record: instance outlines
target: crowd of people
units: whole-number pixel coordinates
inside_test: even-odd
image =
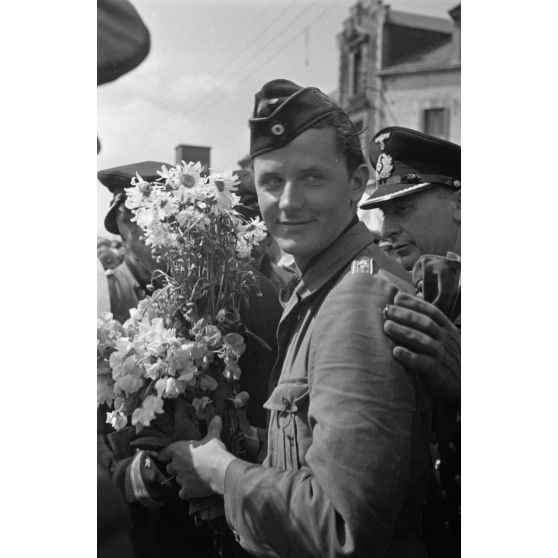
[[[247,297],[241,309],[242,319],[271,350],[249,340],[242,361],[242,387],[250,396],[247,404],[238,404],[248,450],[239,458],[221,442],[221,417],[210,420],[206,435],[183,436],[155,453],[160,475],[130,455],[119,455],[110,446],[104,408],[98,410],[99,512],[99,554],[105,556],[170,557],[256,556],[267,557],[381,556],[390,557],[459,557],[460,553],[460,146],[401,126],[379,129],[363,153],[360,136],[346,113],[318,89],[279,79],[265,83],[255,97],[254,112],[249,120],[251,171],[238,171],[239,210],[248,217],[261,215],[269,236],[252,254],[261,294]],[[136,172],[147,180],[155,180],[163,162],[146,161],[99,171],[99,180],[114,196],[105,221],[106,230],[122,238],[123,258],[119,245],[101,245],[115,257],[103,260],[99,302],[122,323],[154,285],[157,265],[125,203],[125,190]],[[192,511],[200,501],[223,502],[224,512],[212,522],[197,522]],[[371,231],[356,215],[378,208],[383,216],[382,230]],[[136,466],[146,491],[141,497],[127,486]],[[174,493],[165,485],[168,474],[176,478]],[[371,195],[364,193],[372,182],[376,185]]]

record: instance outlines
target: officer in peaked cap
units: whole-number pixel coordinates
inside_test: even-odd
[[[98,174],[99,181],[113,194],[113,199],[104,222],[106,229],[110,232],[121,236],[127,251],[124,261],[116,269],[106,271],[109,289],[111,305],[111,311],[116,319],[123,322],[129,318],[129,308],[135,308],[140,300],[145,297],[147,285],[151,282],[152,272],[157,268],[149,248],[141,240],[142,232],[138,225],[131,221],[133,213],[125,207],[126,194],[125,189],[131,187],[131,179],[138,174],[147,181],[155,181],[161,177],[157,174],[166,163],[147,161],[101,170]]]
[[[460,540],[460,325],[460,289],[459,282],[460,230],[461,226],[460,203],[461,174],[460,169],[460,146],[407,128],[390,127],[379,131],[371,141],[370,160],[376,170],[378,187],[369,199],[360,206],[364,209],[379,208],[384,214],[383,233],[392,243],[394,252],[406,269],[413,270],[413,276],[422,279],[421,298],[405,294],[396,295],[394,303],[386,308],[384,330],[395,342],[394,355],[408,370],[412,370],[427,378],[435,396],[432,427],[433,433],[431,453],[433,457],[431,488],[424,515],[423,528],[427,550],[432,558],[459,556]],[[453,300],[452,306],[440,304],[444,298]],[[431,281],[425,274],[432,270]],[[434,288],[426,289],[427,284],[434,284]]]
[[[263,406],[268,410],[267,453],[263,466],[233,457],[215,440],[193,448],[183,441],[172,444],[158,455],[180,479],[183,498],[192,493],[191,479],[203,479],[207,489],[224,495],[226,519],[241,545],[252,555],[306,558],[322,556],[358,556],[425,557],[420,541],[420,509],[426,495],[428,470],[428,391],[422,379],[408,375],[392,356],[392,344],[383,331],[382,310],[399,289],[412,291],[408,273],[374,243],[374,236],[356,217],[357,207],[367,183],[368,174],[357,131],[346,113],[316,87],[303,87],[282,78],[265,84],[256,96],[251,126],[251,155],[260,210],[270,232],[285,252],[292,255],[301,276],[283,311],[277,334],[279,348],[270,382],[269,397]]]
[[[131,187],[131,181],[138,173],[145,181],[155,181],[161,177],[156,173],[161,170],[163,166],[171,166],[161,162],[145,161],[107,169],[98,172],[98,179],[114,196],[104,222],[105,227],[109,232],[119,235],[120,233],[117,223],[117,216],[118,208],[126,201],[126,196],[125,189]]]
[[[460,199],[461,177],[460,146],[450,142],[410,129],[399,127],[388,127],[377,133],[370,143],[370,162],[376,170],[377,188],[370,198],[361,204],[361,209],[379,208],[384,215],[383,234],[392,242],[394,251],[404,267],[410,271],[422,253],[446,255],[448,251],[460,254]]]

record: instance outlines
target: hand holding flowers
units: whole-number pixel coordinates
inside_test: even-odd
[[[239,200],[235,193],[235,179],[233,173],[221,173],[203,177],[201,164],[184,163],[172,168],[162,167],[159,181],[147,182],[137,175],[127,192],[126,206],[131,209],[160,267],[153,277],[160,287],[130,312],[130,318],[121,326],[109,313],[98,319],[98,404],[106,403],[111,409],[106,419],[118,431],[130,423],[139,431],[156,423],[156,418],[166,412],[166,401],[181,397],[192,405],[199,420],[209,420],[217,412],[222,414],[225,402],[234,397],[241,372],[238,362],[245,349],[244,334],[250,334],[240,321],[239,308],[242,297],[257,285],[250,255],[253,246],[265,238],[265,227],[259,219],[245,220],[234,208]]]

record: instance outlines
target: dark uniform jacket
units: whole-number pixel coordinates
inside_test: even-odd
[[[434,398],[433,404],[431,452],[432,458],[432,472],[430,489],[426,505],[423,514],[423,529],[426,547],[430,558],[458,558],[461,554],[461,519],[460,515],[461,495],[461,432],[460,409],[457,404],[442,401]],[[460,329],[460,316],[453,320],[455,325]]]
[[[406,558],[425,555],[419,540],[420,510],[425,499],[428,476],[430,394],[420,378],[406,372],[392,357],[392,344],[383,331],[382,309],[393,300],[398,287],[412,292],[407,273],[373,244],[373,237],[364,224],[358,223],[344,232],[305,273],[286,306],[278,330],[279,355],[274,370],[275,388],[265,405],[270,411],[268,453],[263,466],[236,459],[228,467],[225,480],[225,510],[228,521],[242,546],[255,556],[276,557],[390,556]]]
[[[110,298],[111,312],[116,320],[123,323],[130,318],[129,310],[137,307],[139,301],[145,298],[146,293],[134,275],[127,262],[125,261],[114,269],[105,271],[108,283]]]

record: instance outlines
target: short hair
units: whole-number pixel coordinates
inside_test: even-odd
[[[344,155],[349,176],[351,176],[360,165],[366,164],[360,140],[360,133],[347,114],[342,112],[336,112],[328,115],[310,127],[309,129],[330,129],[334,130],[336,146],[339,152]]]

